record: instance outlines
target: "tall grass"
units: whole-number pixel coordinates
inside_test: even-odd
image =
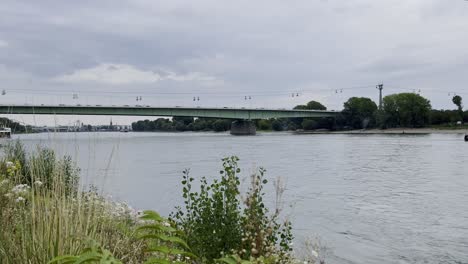
[[[0,235],[0,263],[46,263],[56,256],[62,255],[77,254],[94,241],[100,244],[125,263],[141,263],[144,256],[142,249],[144,244],[137,239],[134,222],[135,213],[127,206],[105,200],[94,191],[82,191],[78,185],[78,171],[69,158],[57,159],[54,153],[47,149],[39,148],[28,156],[21,144],[17,143],[6,147],[5,156],[0,162],[0,224],[2,231]]]
[[[99,195],[96,189],[82,189],[79,184],[79,170],[69,157],[58,158],[53,151],[40,147],[28,154],[20,143],[16,142],[6,147],[4,156],[0,161],[0,264],[87,263],[218,263],[272,263],[316,263],[312,260],[299,262],[290,255],[292,238],[290,222],[279,223],[279,206],[271,214],[263,202],[265,179],[263,169],[252,175],[252,182],[244,201],[240,197],[237,157],[224,158],[220,179],[209,184],[204,177],[198,193],[191,189],[192,178],[186,172],[182,181],[183,189],[182,195],[185,199],[185,208],[179,208],[173,216],[173,221],[165,219],[154,212],[146,211],[140,214],[126,205],[110,201]],[[278,183],[277,194],[279,198],[283,191]]]

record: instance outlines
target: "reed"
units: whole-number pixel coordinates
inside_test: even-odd
[[[142,250],[143,244],[137,237],[135,226],[137,213],[124,204],[117,203],[106,200],[95,191],[91,190],[85,191],[78,186],[78,171],[69,158],[57,159],[51,150],[40,148],[36,149],[32,154],[27,155],[21,144],[17,143],[7,147],[5,157],[0,162],[0,225],[3,229],[0,233],[0,263],[46,263],[55,257],[62,255],[77,254],[90,245],[91,241],[95,241],[125,263],[141,263],[144,255]]]

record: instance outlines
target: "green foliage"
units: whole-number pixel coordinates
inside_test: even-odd
[[[288,130],[295,130],[301,128],[305,130],[313,130],[321,128],[325,128],[328,129],[332,127],[327,123],[329,122],[323,122],[323,118],[319,119],[307,118],[290,118],[289,121]],[[327,109],[324,105],[319,102],[315,101],[311,101],[304,105],[298,105],[294,107],[294,109],[299,110],[327,110]]]
[[[61,160],[55,160],[55,154],[50,151],[37,150],[29,155],[25,155],[24,148],[18,144],[0,162],[0,225],[3,229],[0,233],[0,259],[2,264],[17,263],[46,263],[57,256],[70,256],[64,260],[72,261],[71,256],[77,256],[86,251],[86,257],[96,253],[108,256],[107,251],[101,250],[89,250],[89,244],[82,242],[91,239],[109,250],[118,258],[127,263],[141,263],[143,255],[141,248],[142,242],[138,241],[134,233],[131,212],[128,208],[105,200],[94,192],[79,191],[77,185],[77,178],[71,177],[77,170],[69,159]],[[22,159],[25,164],[20,164]]]
[[[327,109],[324,105],[319,102],[315,101],[311,101],[304,105],[298,105],[293,109],[304,110],[327,110]]]
[[[164,131],[168,132],[177,131],[213,131],[220,132],[229,130],[232,121],[225,119],[203,118],[199,118],[195,119],[191,117],[173,117],[172,120],[165,118],[159,118],[153,121],[147,120],[139,121],[132,123],[132,127],[134,131]]]
[[[214,121],[212,125],[214,131],[217,132],[222,132],[227,131],[229,130],[231,125],[231,121],[227,120],[224,120],[221,119]]]
[[[455,126],[457,122],[458,121],[462,121],[460,114],[458,110],[437,110],[433,109],[430,113],[430,120],[432,125],[437,125],[435,126],[444,125],[451,126],[449,125]]]
[[[201,258],[204,263],[211,263],[227,254],[235,253],[244,258],[256,257],[262,255],[271,255],[275,254],[286,260],[291,249],[289,245],[292,238],[290,225],[287,221],[283,224],[278,224],[278,218],[279,210],[275,210],[274,214],[269,216],[268,211],[263,202],[263,186],[268,182],[264,178],[264,170],[260,169],[258,173],[252,176],[252,185],[249,190],[243,208],[239,189],[240,183],[239,176],[238,157],[223,158],[223,168],[220,172],[221,178],[209,183],[205,177],[201,179],[199,191],[193,191],[192,186],[195,179],[189,176],[189,171],[184,171],[182,183],[182,193],[184,200],[184,208],[178,207],[171,217],[184,232],[187,236],[188,243],[193,252]]]
[[[147,242],[147,247],[145,251],[152,253],[152,256],[144,263],[190,263],[197,258],[190,250],[190,248],[186,242],[181,236],[181,232],[170,225],[169,221],[163,218],[157,213],[153,211],[147,211],[139,218],[147,222],[144,226],[137,227],[141,234],[139,237]]]
[[[260,131],[261,130],[267,131],[272,129],[272,125],[270,120],[261,119],[263,120],[258,120],[257,123],[257,127]]]
[[[307,109],[312,110],[327,110],[327,109],[324,105],[319,102],[315,101],[311,101],[309,102],[308,102],[306,106],[307,106]]]
[[[237,158],[233,157],[222,160],[224,169],[221,172],[221,179],[209,184],[204,176],[201,181],[200,192],[192,192],[192,185],[194,178],[190,177],[188,170],[184,171],[182,183],[183,187],[183,197],[185,200],[185,210],[178,208],[173,218],[187,235],[187,241],[195,254],[211,262],[215,259],[221,257],[221,252],[227,252],[240,246],[242,231],[239,224],[241,219],[240,210],[240,202],[238,198],[239,193],[238,186],[240,184],[239,179],[236,174],[241,171],[237,166]]]
[[[285,123],[278,119],[274,119],[271,124],[272,130],[276,131],[280,131],[285,130],[283,129],[287,126],[286,125]]]
[[[14,133],[24,133],[32,131],[30,126],[25,126],[17,122],[11,120],[7,118],[1,117],[0,118],[0,127],[7,127],[11,128],[13,134]]]
[[[4,150],[5,154],[5,160],[12,162],[19,162],[21,165],[21,171],[18,181],[23,184],[31,185],[34,181],[39,181],[43,182],[45,188],[52,189],[55,184],[65,182],[66,190],[68,194],[77,190],[79,177],[79,169],[74,164],[72,160],[69,156],[66,156],[61,159],[57,159],[55,153],[50,149],[39,147],[29,156],[26,153],[26,151],[18,139],[13,143],[6,145]],[[6,168],[0,166],[0,173],[4,172]]]
[[[112,254],[109,250],[102,248],[97,242],[93,241],[90,247],[84,248],[80,254],[75,256],[71,255],[67,255],[56,257],[47,263],[50,264],[84,264],[88,263],[111,264],[122,264],[122,262],[114,258]]]
[[[462,97],[458,96],[460,95],[456,95],[452,98],[452,102],[458,107],[458,110],[462,110],[463,108],[462,101]]]
[[[230,255],[223,258],[217,259],[217,263],[232,264],[267,264],[286,263],[284,262],[279,262],[279,261],[276,257],[272,256],[268,257],[264,257],[262,256],[258,258],[252,258],[248,260],[243,260],[240,256],[236,255]]]
[[[95,191],[83,191],[78,188],[74,178],[65,175],[74,175],[78,171],[69,159],[57,160],[54,152],[46,149],[39,149],[27,156],[23,147],[18,143],[7,150],[9,154],[4,158],[11,158],[14,162],[5,159],[0,161],[0,225],[3,229],[0,233],[0,264],[25,263],[48,263],[52,264],[93,263],[113,264],[126,263],[211,263],[242,259],[241,263],[289,263],[292,237],[290,221],[280,222],[278,217],[280,213],[278,206],[271,215],[264,203],[265,170],[261,169],[251,177],[251,185],[243,200],[240,195],[238,157],[224,158],[221,178],[208,184],[206,177],[202,179],[199,193],[192,191],[193,180],[185,170],[183,182],[184,211],[180,207],[173,216],[174,223],[151,211],[145,211],[141,217],[135,218],[136,214],[126,206],[106,200]],[[285,188],[277,188],[277,195],[279,198]]]
[[[304,130],[314,130],[318,128],[318,122],[314,120],[310,119],[306,119],[302,122],[302,126]]]
[[[383,98],[384,124],[385,127],[423,127],[430,124],[430,118],[431,108],[430,101],[417,94],[411,93],[402,93],[398,94],[389,95]]]
[[[356,129],[369,128],[374,127],[376,122],[375,121],[375,117],[374,113],[375,113],[377,109],[377,105],[371,99],[362,97],[353,97],[347,100],[344,104],[344,109],[342,112],[346,125]]]
[[[265,170],[261,167],[256,174],[251,175],[251,183],[244,202],[244,208],[242,216],[242,228],[243,232],[242,249],[236,253],[244,259],[256,259],[262,257],[269,257],[273,256],[282,261],[289,259],[289,254],[292,250],[291,243],[293,239],[291,223],[286,220],[280,224],[278,219],[280,212],[279,204],[272,215],[269,214],[269,210],[264,203],[264,186],[269,182],[265,178]],[[277,201],[279,201],[284,190],[279,181],[276,183],[277,189]]]
[[[463,112],[462,97],[458,96],[460,95],[455,95],[452,100],[453,103],[457,106],[458,110],[458,117],[460,119],[456,121],[463,121],[464,114]]]

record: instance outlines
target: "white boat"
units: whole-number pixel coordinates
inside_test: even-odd
[[[4,127],[0,127],[0,138],[11,138],[11,128]]]

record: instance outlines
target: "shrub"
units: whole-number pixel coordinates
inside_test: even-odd
[[[282,122],[279,120],[275,119],[272,123],[272,129],[275,131],[280,131],[284,130],[284,126],[283,122]]]
[[[305,119],[302,123],[302,126],[304,130],[314,130],[318,128],[318,124],[317,121],[309,119]]]
[[[272,129],[272,125],[270,121],[271,120],[260,119],[262,120],[258,120],[258,124],[257,122],[258,128],[260,130],[266,130],[264,131],[270,130]]]
[[[224,255],[235,254],[244,259],[255,258],[261,256],[274,256],[278,258],[279,263],[283,263],[289,258],[290,244],[293,238],[291,232],[291,226],[288,221],[278,224],[279,208],[271,216],[263,201],[263,186],[268,183],[264,176],[265,170],[261,169],[252,176],[251,185],[243,204],[240,195],[240,181],[238,175],[241,171],[238,165],[238,157],[223,158],[223,168],[220,172],[221,178],[209,183],[204,176],[200,182],[200,188],[198,192],[192,190],[193,178],[189,176],[189,170],[184,171],[182,183],[182,193],[184,200],[184,208],[178,207],[171,217],[184,232],[187,236],[187,240],[194,253],[200,257],[204,263],[213,263]]]

